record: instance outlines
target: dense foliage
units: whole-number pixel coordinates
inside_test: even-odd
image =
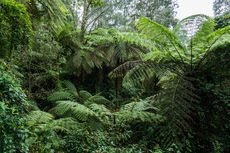
[[[11,153],[20,151],[21,152],[28,152],[28,144],[26,141],[29,135],[29,131],[28,129],[27,122],[24,118],[28,104],[26,97],[26,96],[18,83],[18,80],[17,80],[15,75],[11,72],[11,66],[6,64],[5,62],[1,61],[0,72],[0,84],[1,90],[0,88],[1,93],[0,98],[0,133],[1,134],[0,149],[1,152]]]
[[[1,35],[0,40],[1,50],[0,54],[1,58],[9,58],[13,57],[13,54],[15,51],[19,53],[27,50],[30,44],[31,26],[31,22],[29,18],[29,14],[27,12],[25,6],[22,5],[17,3],[13,0],[1,0],[0,3],[1,12],[0,13],[0,33]]]
[[[230,36],[229,13],[227,9],[228,1],[215,1],[214,6],[215,15],[214,19],[202,14],[194,15],[179,21],[175,18],[176,1],[172,0],[141,1],[137,0],[122,1],[111,0],[0,0],[0,107],[0,153],[7,153],[148,153],[227,153],[230,149],[229,137],[230,117],[229,109],[230,95]]]

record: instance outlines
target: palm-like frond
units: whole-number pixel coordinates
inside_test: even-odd
[[[228,26],[227,26],[221,29],[219,29],[215,31],[209,35],[208,34],[208,38],[209,46],[208,44],[209,50],[206,51],[209,51],[215,48],[216,47],[229,44],[230,30],[230,25]]]
[[[144,78],[148,78],[152,76],[153,72],[157,77],[161,77],[167,75],[168,72],[173,72],[175,73],[182,72],[186,71],[187,64],[183,65],[185,66],[180,65],[185,63],[181,63],[181,61],[174,58],[171,58],[171,56],[157,57],[156,58],[155,54],[147,54],[145,59],[137,61],[129,61],[119,66],[112,71],[109,75],[110,78],[124,77],[133,81],[137,80],[137,82]]]
[[[53,93],[48,97],[49,102],[50,101],[54,101],[55,103],[55,101],[66,100],[71,100],[75,97],[72,95],[73,94],[67,91],[57,91]]]
[[[44,123],[48,123],[54,119],[54,116],[51,114],[41,111],[33,111],[29,113],[26,118],[28,119],[28,121],[32,124],[36,124],[34,123],[39,124]]]
[[[73,95],[71,96],[75,98],[75,99],[79,99],[79,94],[77,89],[75,85],[71,82],[67,80],[65,80],[61,83],[63,83],[63,87],[68,91],[65,92],[68,92]],[[66,99],[61,99],[64,100]],[[68,100],[67,98],[66,100]]]
[[[208,36],[212,33],[214,32],[214,21],[212,19],[208,19],[210,20],[205,21],[200,28],[195,34],[191,40],[190,39],[191,42],[188,46],[192,52],[193,63],[196,63],[196,60],[199,60],[201,55],[206,51],[208,46],[209,46]]]
[[[105,105],[97,104],[92,104],[88,106],[88,107],[98,115],[103,122],[103,123],[107,124],[111,124],[111,121],[112,115],[111,111],[104,106]]]
[[[207,36],[207,42],[204,48],[205,48],[205,52],[203,52],[200,56],[195,68],[196,69],[200,69],[206,63],[209,58],[210,61],[210,56],[212,56],[212,52],[214,49],[214,51],[218,48],[222,46],[228,46],[230,43],[229,44],[230,34],[230,26],[226,26],[225,28],[219,29],[215,31]],[[220,60],[219,62],[221,62]]]
[[[149,123],[153,123],[158,124],[164,121],[164,118],[160,115],[148,112],[142,111],[132,111],[125,110],[121,111],[114,113],[116,120],[116,124],[120,125],[125,124],[131,124],[145,122]]]
[[[71,32],[71,30],[64,30],[60,33],[59,38],[60,41],[67,50],[71,50],[71,55],[68,61],[68,67],[71,71],[74,69],[76,74],[80,75],[82,71],[87,73],[91,73],[94,68],[101,68],[102,64],[113,67],[130,59],[139,59],[144,52],[148,52],[149,48],[153,48],[151,41],[144,36],[136,33],[120,32],[114,29],[97,29],[91,33],[86,36],[84,42],[80,41],[79,37],[79,32]]]
[[[156,67],[151,66],[151,67],[147,65],[143,64],[138,66],[137,66],[129,71],[128,70],[127,74],[124,76],[123,81],[124,88],[126,84],[135,86],[140,87],[145,84],[144,83],[145,81],[150,80],[156,78],[155,80],[156,82],[156,79],[161,77],[167,72],[162,71],[162,69],[161,68],[156,66]],[[157,82],[154,83],[157,85]]]
[[[64,89],[55,92],[48,97],[48,100],[51,101],[56,102],[56,106],[50,110],[52,113],[58,116],[65,117],[73,117],[81,121],[89,121],[90,118],[94,118],[94,120],[103,120],[103,118],[107,118],[109,115],[109,110],[103,105],[107,105],[110,104],[110,101],[104,97],[99,94],[93,95],[87,91],[85,90],[80,90],[78,93],[77,89],[74,84],[69,81],[63,81],[63,83]],[[101,114],[106,114],[102,117]]]
[[[46,112],[40,111],[32,111],[31,113],[26,116],[26,118],[28,122],[30,133],[31,134],[28,140],[27,139],[30,149],[30,151],[35,152],[50,152],[50,149],[54,150],[58,148],[59,148],[63,141],[62,140],[60,133],[65,134],[67,134],[77,129],[84,128],[84,125],[83,125],[72,118],[68,118],[54,119],[53,115],[50,114]],[[49,146],[48,148],[47,145]],[[51,146],[48,145],[53,145]]]
[[[154,47],[152,46],[152,42],[143,35],[137,33],[125,32],[119,32],[118,30],[114,29],[98,29],[86,37],[92,44],[100,46],[101,45],[107,45],[118,44],[122,42],[128,44],[132,45],[136,45],[136,47],[141,46],[146,48],[147,49]]]
[[[83,128],[84,126],[84,125],[78,122],[73,118],[69,117],[65,117],[67,118],[62,118],[54,120],[50,123],[49,122],[49,126],[53,128],[56,131],[68,131],[66,132],[73,130],[80,129],[78,128]]]
[[[91,110],[85,106],[80,104],[76,102],[70,101],[58,101],[56,106],[49,111],[57,116],[64,117],[72,117],[80,121],[85,122],[90,120],[91,119],[99,120],[99,119],[96,113]]]
[[[159,139],[165,144],[170,144],[173,142],[177,142],[178,137],[180,137],[180,133],[183,137],[183,134],[188,132],[191,131],[191,126],[193,123],[194,107],[198,103],[199,99],[199,98],[196,93],[196,89],[193,84],[194,80],[191,78],[182,75],[180,76],[175,76],[166,83],[165,83],[163,87],[165,89],[163,90],[154,98],[154,102],[156,102],[158,107],[160,108],[162,115],[166,117],[167,119],[166,123],[167,125],[161,129],[160,130],[159,136],[163,136]]]
[[[212,20],[210,17],[202,14],[197,14],[188,17],[180,21],[173,30],[173,33],[177,36],[184,46],[184,47],[188,47],[190,44],[190,41],[193,36],[200,30],[204,23],[204,22]],[[187,48],[187,49],[188,50],[190,48]]]
[[[69,62],[73,65],[71,66],[77,70],[77,74],[79,74],[83,71],[82,70],[87,73],[91,73],[94,67],[95,68],[101,68],[101,66],[103,62],[105,59],[104,54],[100,52],[96,52],[94,48],[90,46],[86,46],[82,47],[76,52],[75,53],[71,58]]]
[[[103,62],[106,60],[103,52],[98,51],[93,45],[93,43],[88,40],[81,41],[79,31],[74,30],[69,28],[65,29],[67,27],[64,27],[62,31],[60,33],[58,37],[59,40],[65,49],[70,55],[67,62],[67,69],[76,72],[74,73],[80,76],[81,72],[91,73],[94,68],[101,68]]]
[[[29,126],[33,128],[40,130],[38,131],[46,130],[50,129],[56,131],[67,131],[81,127],[82,125],[78,122],[72,118],[65,118],[57,119],[55,120],[54,116],[52,114],[45,112],[38,110],[40,111],[33,111],[29,113],[26,117],[26,118],[28,121]]]
[[[69,91],[72,93],[76,93],[77,91],[77,90],[74,84],[71,82],[67,80],[65,80],[64,82],[63,80],[64,88],[65,86],[68,90]]]
[[[109,66],[117,66],[117,64],[122,63],[128,60],[129,59],[140,59],[141,55],[149,50],[149,48],[152,48],[152,44],[150,40],[149,40],[143,36],[140,36],[140,34],[127,32],[119,32],[118,30],[114,29],[99,29],[88,35],[87,40],[89,40],[92,44],[94,46],[100,51],[102,51],[107,59],[108,60],[104,62]]]
[[[37,16],[39,13],[42,16],[46,16],[50,19],[55,23],[59,23],[56,25],[64,25],[64,21],[65,21],[68,10],[65,5],[61,0],[29,0],[27,4],[28,4],[29,11],[35,16]]]
[[[216,74],[214,75],[218,75],[216,77],[224,76],[227,78],[229,77],[230,73],[230,64],[229,66],[230,60],[230,55],[229,51],[230,45],[229,39],[230,41],[230,35],[226,33],[227,34],[222,35],[216,42],[216,44],[212,46],[208,52],[204,55],[195,68],[201,72],[210,72]]]
[[[121,110],[134,111],[142,111],[155,112],[159,109],[155,107],[150,103],[150,101],[146,99],[147,100],[142,100],[135,102],[131,102],[123,106],[122,106]]]
[[[122,106],[121,109],[117,112],[113,113],[116,124],[121,125],[119,126],[128,125],[139,123],[145,123],[158,124],[164,121],[164,117],[156,113],[159,110],[151,104],[151,100],[147,99],[143,100],[140,100],[131,102]]]
[[[82,101],[86,101],[87,100],[91,97],[92,97],[92,94],[85,90],[80,90],[79,93],[79,95]]]
[[[93,96],[92,96],[87,99],[84,103],[86,105],[94,103],[96,104],[100,104],[107,105],[111,103],[109,100],[102,96],[98,94]]]
[[[152,41],[156,47],[155,51],[156,50],[159,50],[163,52],[164,51],[171,55],[169,56],[177,57],[182,61],[184,61],[183,56],[184,58],[185,49],[184,47],[176,36],[177,35],[174,35],[172,31],[171,31],[165,27],[147,18],[143,17],[139,19],[136,25],[138,30],[143,34],[144,34],[149,37],[148,38],[152,40]]]
[[[141,64],[146,63],[140,60],[136,60],[138,61],[132,61],[126,62],[120,65],[111,72],[109,73],[109,77],[112,78],[124,77],[127,71],[128,71]]]
[[[100,126],[106,125],[110,125],[111,123],[111,118],[112,114],[109,109],[107,109],[104,105],[92,103],[87,104],[86,106],[72,101],[58,101],[56,106],[49,111],[56,116],[63,118],[69,118],[69,117],[73,118],[79,122],[87,124],[91,127],[94,128]]]

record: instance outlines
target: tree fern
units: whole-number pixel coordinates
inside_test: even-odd
[[[195,15],[187,18],[178,24],[178,26],[172,31],[146,18],[141,18],[137,23],[137,27],[140,32],[150,38],[155,47],[151,49],[151,51],[145,55],[141,61],[132,61],[121,65],[115,69],[109,75],[113,78],[125,76],[125,80],[137,82],[149,77],[153,72],[159,79],[157,83],[161,85],[161,89],[150,98],[152,101],[152,105],[157,107],[161,111],[159,111],[162,116],[166,117],[166,125],[160,128],[156,135],[165,147],[174,142],[180,143],[179,139],[185,136],[192,131],[192,128],[195,123],[194,118],[196,115],[195,107],[199,104],[199,92],[197,79],[207,71],[202,68],[209,68],[212,59],[220,59],[212,55],[212,52],[217,48],[221,48],[221,46],[229,46],[229,26],[213,32],[214,27],[213,20],[209,19],[209,17],[201,15]],[[224,60],[216,61],[219,63],[228,62],[226,49],[222,50]],[[187,24],[196,25],[193,27],[186,27]],[[130,104],[130,108],[135,108],[135,104]],[[184,33],[186,38],[181,38]],[[218,68],[213,65],[213,69]],[[184,31],[180,32],[180,30],[188,30]],[[226,69],[229,66],[225,66]]]
[[[114,29],[98,29],[91,33],[87,38],[92,44],[94,46],[100,51],[104,53],[104,54],[107,59],[105,62],[106,65],[111,66],[116,66],[120,63],[122,63],[130,59],[134,58],[139,59],[142,54],[142,52],[147,52],[149,47],[150,49],[152,46],[152,42],[143,36],[142,37],[138,34],[137,33],[119,32],[118,30]]]

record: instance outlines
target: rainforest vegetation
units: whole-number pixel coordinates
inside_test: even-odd
[[[176,9],[178,5],[176,0],[0,0],[0,153],[229,153],[230,149],[230,19],[230,0],[215,0],[213,5],[214,17],[210,17],[202,14],[193,15],[181,20],[176,19]]]

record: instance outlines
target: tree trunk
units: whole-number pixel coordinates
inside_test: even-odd
[[[85,0],[84,2],[83,9],[83,13],[81,27],[80,38],[81,42],[83,42],[86,31],[88,19],[89,12],[89,8],[91,4],[89,3],[92,3]]]
[[[95,84],[95,88],[97,93],[101,91],[101,87],[103,83],[104,77],[103,79],[104,72],[103,74],[103,69],[99,69],[98,72],[97,76],[98,75],[97,79],[98,79],[96,83]]]

